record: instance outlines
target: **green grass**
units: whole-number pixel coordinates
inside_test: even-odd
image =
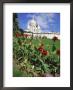
[[[57,42],[53,42],[53,40],[49,39],[38,39],[40,40],[36,39],[37,40],[33,39],[32,42],[33,45],[37,47],[39,47],[39,44],[42,43],[43,43],[46,50],[51,51],[52,50],[52,46],[54,43],[57,49],[60,48],[60,40],[55,41]]]
[[[23,72],[19,71],[18,69],[14,67],[13,70],[13,77],[19,77],[23,75]]]

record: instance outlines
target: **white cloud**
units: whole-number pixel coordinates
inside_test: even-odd
[[[45,13],[47,14],[43,13],[36,13],[36,14],[28,14],[27,17],[32,18],[33,16],[34,15],[35,18],[38,24],[40,25],[41,29],[43,29],[43,32],[45,30],[46,31],[50,31],[50,24],[53,23],[54,23],[54,18],[55,14],[51,13]]]
[[[50,18],[54,18],[55,14],[53,13],[48,13],[48,15]]]
[[[47,20],[46,22],[46,18],[43,18],[40,14],[39,16],[35,16],[35,18],[37,22],[40,26],[41,27],[44,29],[47,29],[49,26]]]

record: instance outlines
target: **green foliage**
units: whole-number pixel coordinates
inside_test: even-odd
[[[13,35],[14,37],[17,33],[22,34],[22,30],[21,32],[18,25],[18,17],[16,13],[13,13]]]
[[[18,77],[22,76],[23,73],[15,68],[14,67],[13,74],[14,77]]]
[[[53,43],[52,49],[53,53],[56,49],[56,47]]]
[[[40,42],[38,40],[36,41],[37,45],[36,47],[35,41],[34,39],[30,40],[32,39],[18,38],[14,37],[13,44],[13,53],[14,61],[15,59],[18,63],[18,64],[22,69],[25,65],[25,69],[24,70],[23,68],[21,73],[21,70],[17,69],[19,70],[13,70],[14,72],[14,76],[25,76],[29,77],[34,76],[41,76],[46,73],[50,73],[54,75],[55,75],[55,73],[61,74],[60,73],[60,57],[57,55],[56,54],[57,47],[55,43],[53,44],[52,40],[50,40],[47,42],[46,43],[47,40],[45,40],[44,49],[49,51],[49,55],[47,55],[43,56],[38,50],[39,44]],[[20,43],[20,42],[24,44],[22,46]],[[23,63],[22,66],[22,67],[21,66],[21,63]],[[25,60],[26,63],[24,63]],[[33,70],[32,68],[33,66]]]

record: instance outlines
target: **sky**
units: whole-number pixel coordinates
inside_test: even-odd
[[[28,21],[32,19],[34,15],[34,18],[39,25],[42,31],[43,32],[47,32],[45,33],[53,31],[54,32],[60,32],[60,13],[17,13],[18,17],[18,22],[19,28],[24,29],[22,30],[26,30],[27,29]]]

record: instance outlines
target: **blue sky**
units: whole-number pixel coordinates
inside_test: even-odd
[[[28,21],[32,19],[33,15],[35,19],[40,26],[43,33],[44,32],[52,32],[50,31],[56,32],[60,32],[60,13],[17,13],[18,17],[18,23],[20,28],[24,30],[27,29],[27,25]]]

